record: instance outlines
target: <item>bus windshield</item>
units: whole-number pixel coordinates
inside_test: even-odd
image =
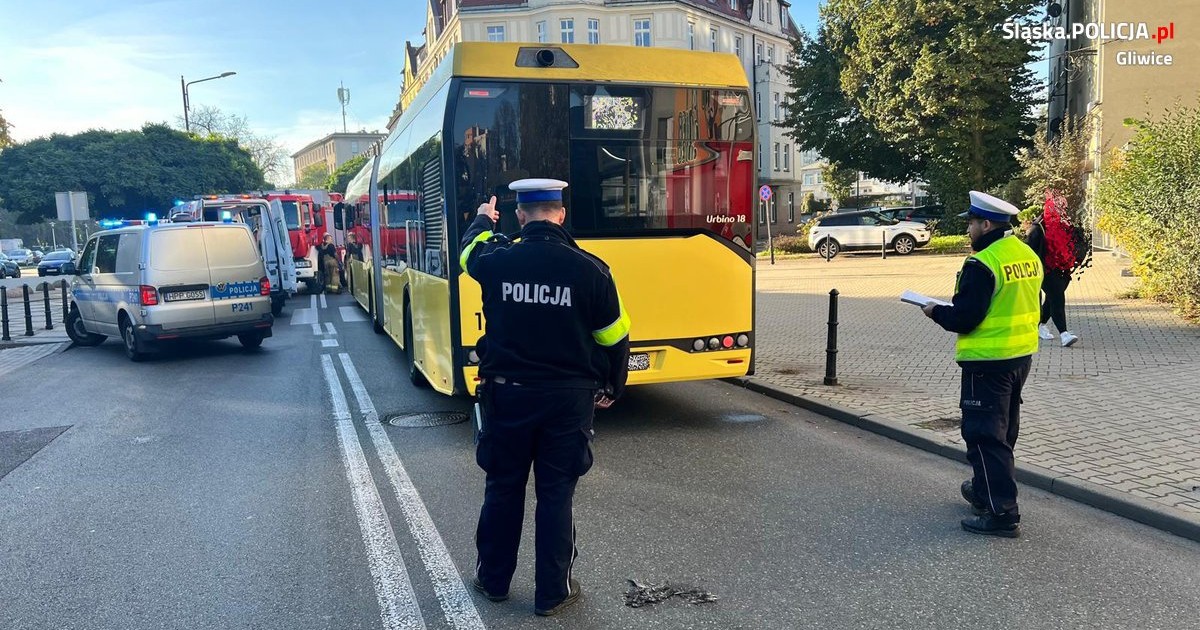
[[[496,194],[501,215],[501,231],[515,232],[515,195],[506,187],[514,180],[527,177],[546,177],[569,181],[564,204],[568,210],[567,227],[576,237],[713,232],[749,251],[751,247],[754,197],[753,124],[746,92],[740,90],[669,87],[464,81],[459,85],[453,135],[457,210],[463,227],[472,220],[479,204]]]

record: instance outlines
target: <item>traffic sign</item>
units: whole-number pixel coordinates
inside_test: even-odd
[[[759,190],[759,194],[760,198],[764,201],[768,201],[772,196],[772,188],[768,185],[762,185]]]

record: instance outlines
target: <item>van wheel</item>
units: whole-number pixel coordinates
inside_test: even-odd
[[[903,233],[894,240],[893,245],[895,252],[900,255],[905,255],[910,254],[915,250],[916,246],[915,239],[911,236]]]
[[[264,340],[263,334],[257,333],[243,333],[237,335],[237,337],[242,346],[247,349],[253,349],[261,347]]]
[[[73,305],[70,309],[65,322],[65,326],[68,336],[76,345],[83,346],[95,346],[103,342],[107,337],[104,335],[93,334],[88,332],[85,327],[78,309]]]
[[[415,349],[413,343],[412,320],[409,308],[406,306],[404,312],[404,340],[406,360],[410,382],[417,387],[428,387],[428,382],[423,374],[416,365],[415,360]]]
[[[816,251],[820,257],[826,259],[830,259],[836,256],[840,250],[840,246],[834,239],[827,238],[818,243]]]
[[[278,317],[282,314],[284,306],[284,299],[281,297],[271,297],[271,312],[274,317]]]
[[[141,345],[136,338],[131,321],[128,316],[122,315],[120,322],[120,330],[126,355],[131,361],[140,362],[145,359],[146,353],[142,350]]]

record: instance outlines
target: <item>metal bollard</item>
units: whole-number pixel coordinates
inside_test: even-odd
[[[32,320],[29,285],[26,284],[22,286],[23,290],[24,313],[25,317],[25,326],[26,330],[24,334],[26,336],[34,336]]]
[[[882,243],[881,249],[882,259],[886,259],[887,235],[886,231],[881,235]]]
[[[0,340],[5,341],[11,341],[9,325],[9,313],[7,293],[7,288],[0,286],[0,327],[2,327],[2,336]]]
[[[829,306],[829,317],[827,339],[827,351],[826,373],[823,381],[825,385],[838,385],[838,380],[836,374],[837,336],[838,317],[837,312],[838,297],[839,293],[836,289],[832,289],[829,293],[830,297]]]
[[[63,318],[64,325],[65,325],[69,311],[67,291],[68,293],[68,284],[65,279],[60,281],[59,284],[61,291],[61,299]]]
[[[53,330],[53,325],[52,321],[50,297],[49,292],[50,290],[50,286],[49,282],[42,282],[39,286],[43,293],[44,312],[45,320],[45,330]]]

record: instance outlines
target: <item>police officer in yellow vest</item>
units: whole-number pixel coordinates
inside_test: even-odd
[[[566,216],[562,193],[568,182],[550,179],[521,179],[508,185],[517,195],[517,218],[522,227],[519,241],[511,242],[503,234],[494,234],[499,217],[495,196],[479,208],[476,217],[463,236],[460,265],[480,286],[486,330],[478,345],[482,424],[476,454],[477,463],[486,473],[485,493],[476,534],[478,557],[473,587],[493,602],[507,599],[516,565],[525,507],[525,492],[531,466],[535,476],[535,613],[551,616],[580,600],[582,589],[572,572],[577,553],[572,507],[576,483],[593,465],[591,447],[594,408],[608,408],[621,395],[626,381],[630,320],[621,303],[612,274],[605,262],[580,248],[563,226]]]
[[[974,476],[961,485],[961,494],[978,516],[961,521],[967,532],[1016,538],[1020,532],[1013,450],[1018,436],[1021,393],[1039,342],[1040,292],[1043,270],[1039,256],[1012,232],[1011,225],[1019,210],[1011,204],[988,194],[970,191],[970,210],[960,216],[968,219],[968,232],[974,254],[967,259],[958,275],[952,306],[925,305],[923,312],[947,331],[958,333],[955,358],[962,368],[961,392],[962,430]]]

